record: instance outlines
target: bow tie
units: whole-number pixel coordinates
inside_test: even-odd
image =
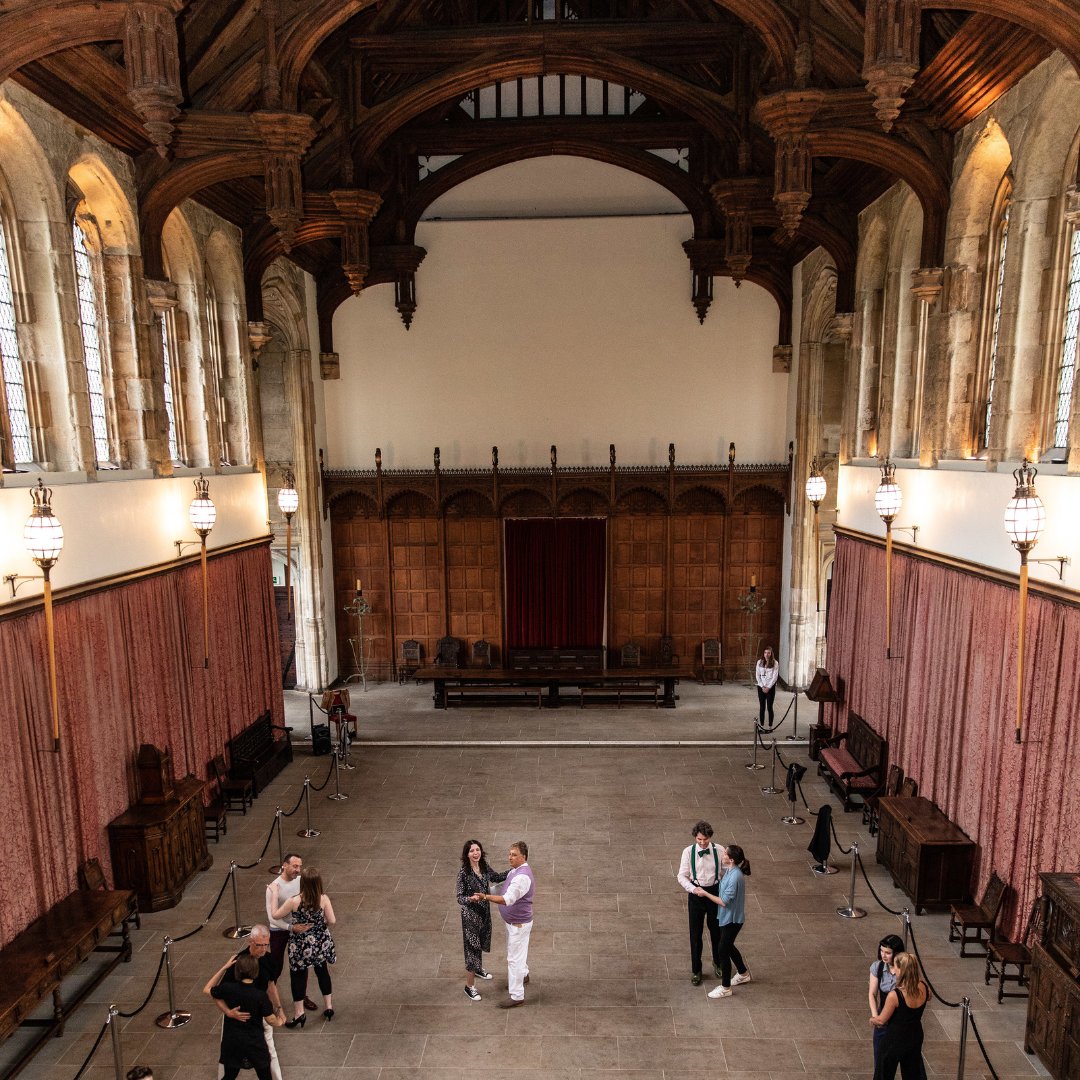
[[[698,849],[697,854],[702,857],[710,855],[710,849],[706,848],[707,849]]]

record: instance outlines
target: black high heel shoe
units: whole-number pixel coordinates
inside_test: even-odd
[[[324,1018],[328,1021],[332,1020],[335,1014],[334,1009],[328,1007],[323,1013]]]
[[[306,1022],[306,1013],[302,1013],[291,1020],[285,1022],[284,1026],[289,1029],[293,1029],[297,1027],[303,1028]]]

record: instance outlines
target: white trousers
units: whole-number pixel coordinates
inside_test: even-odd
[[[519,1001],[524,1000],[524,979],[529,973],[527,955],[532,926],[531,921],[520,926],[507,925],[507,949],[508,987],[510,999]]]
[[[264,1038],[268,1048],[270,1057],[270,1067],[273,1080],[282,1080],[281,1069],[274,1041],[274,1028],[264,1018],[263,1023]],[[224,1068],[219,1062],[217,1075],[219,1080],[224,1076]]]

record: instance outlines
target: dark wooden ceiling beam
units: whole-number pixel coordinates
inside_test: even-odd
[[[222,65],[235,50],[238,45],[257,36],[257,29],[252,26],[259,14],[262,0],[243,0],[224,24],[210,40],[195,46],[189,42],[184,42],[188,47],[188,57],[199,57],[188,69],[187,83],[189,92],[193,98],[209,83],[221,74]]]

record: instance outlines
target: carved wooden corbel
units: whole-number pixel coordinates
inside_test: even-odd
[[[312,117],[305,114],[260,111],[251,114],[251,119],[261,139],[264,150],[266,205],[267,217],[278,231],[285,251],[291,250],[296,232],[303,217],[303,196],[300,161],[315,135],[315,123]]]
[[[885,132],[890,131],[902,107],[905,93],[912,85],[919,70],[919,54],[921,23],[921,0],[866,0],[864,59],[862,76],[875,100],[874,108]]]
[[[171,139],[183,94],[181,90],[179,56],[175,16],[183,6],[182,0],[138,0],[128,5],[124,26],[124,57],[128,83],[128,96],[160,155],[165,156]]]
[[[683,243],[683,247],[690,261],[692,273],[692,302],[697,313],[699,323],[703,324],[713,298],[713,274],[723,265],[723,247],[721,241],[714,239],[693,239]]]
[[[811,174],[813,158],[807,136],[810,123],[826,95],[823,91],[807,89],[782,91],[759,99],[754,109],[755,118],[768,132],[775,143],[774,200],[786,231],[791,237],[796,234],[811,196]]]
[[[395,287],[395,305],[406,329],[410,328],[416,309],[416,271],[426,255],[426,250],[416,245],[406,244],[386,245],[377,248],[377,255],[380,263],[392,268]]]
[[[752,218],[751,213],[755,194],[759,186],[757,178],[746,177],[721,180],[713,184],[710,190],[725,217],[724,259],[737,288],[746,276],[752,260]]]
[[[342,266],[353,293],[358,296],[363,289],[370,267],[368,227],[382,203],[381,197],[373,192],[361,189],[331,190],[331,196],[340,213],[344,228],[342,250]]]

